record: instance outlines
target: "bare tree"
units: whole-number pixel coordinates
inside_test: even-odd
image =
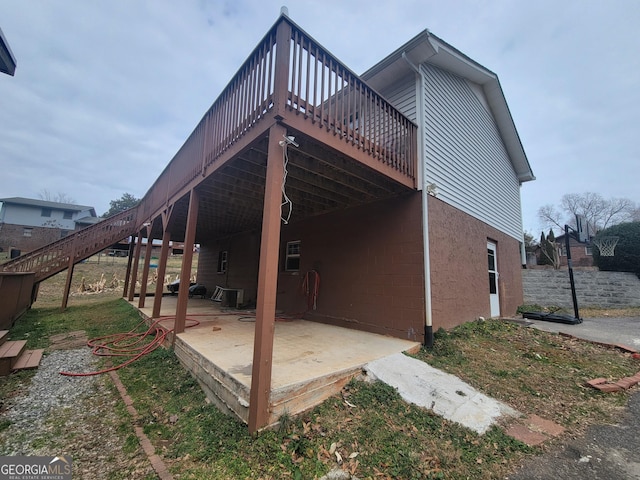
[[[638,212],[638,207],[632,200],[625,198],[616,198],[604,199],[599,193],[586,192],[581,194],[565,194],[561,199],[560,209],[550,204],[540,207],[538,211],[538,217],[545,227],[558,227],[562,230],[565,224],[575,226],[575,215],[581,215],[586,219],[593,233],[619,223],[631,221]]]
[[[72,197],[67,194],[62,192],[58,192],[57,194],[53,194],[46,189],[42,189],[38,194],[39,198],[43,200],[57,203],[76,204],[77,202]]]

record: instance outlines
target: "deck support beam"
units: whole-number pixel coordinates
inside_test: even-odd
[[[269,406],[271,387],[273,346],[275,329],[275,314],[278,272],[278,260],[280,239],[282,190],[281,189],[284,172],[282,148],[278,143],[286,133],[286,129],[278,124],[270,128],[265,187],[258,281],[252,374],[249,411],[249,429],[252,434],[266,426],[269,420]]]
[[[140,295],[138,304],[138,308],[144,308],[147,290],[147,285],[148,279],[151,260],[152,246],[153,239],[152,239],[150,234],[152,226],[150,224],[147,228],[147,241],[145,251],[145,259],[142,276],[141,283]]]
[[[180,284],[178,292],[178,297],[173,337],[173,341],[175,344],[175,335],[184,332],[186,320],[188,298],[193,256],[193,249],[195,242],[195,238],[199,206],[199,193],[194,187],[191,191],[190,196],[186,228],[183,254],[180,277]]]
[[[169,246],[171,235],[169,231],[163,228],[164,232],[163,232],[161,252],[157,270],[158,278],[154,295],[154,301],[152,314],[152,318],[157,318],[160,316],[164,283],[164,279],[166,272],[167,261],[168,259]]]
[[[72,280],[75,262],[76,250],[77,236],[74,236],[72,243],[71,250],[69,257],[67,269],[67,274],[65,283],[65,287],[61,306],[61,310],[65,310],[67,307],[70,291]]]
[[[71,285],[74,269],[74,265],[72,261],[70,261],[67,270],[67,274],[65,283],[65,287],[61,306],[61,310],[65,310],[67,308]]]
[[[128,290],[132,268],[133,255],[135,242],[136,238],[136,234],[130,235],[130,239],[127,258],[127,267],[124,282],[123,292],[122,296],[127,298],[128,294]]]
[[[134,300],[135,290],[137,279],[138,268],[142,242],[142,230],[140,230],[137,235],[135,247],[134,252],[133,265],[131,274],[131,278],[129,287],[128,300],[130,302]]]

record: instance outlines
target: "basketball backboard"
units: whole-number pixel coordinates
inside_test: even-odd
[[[589,225],[587,219],[582,215],[576,214],[576,234],[577,238],[581,243],[585,243],[589,242],[590,238]]]

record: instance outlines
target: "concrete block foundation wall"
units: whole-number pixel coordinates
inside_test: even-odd
[[[422,342],[424,330],[424,263],[422,249],[421,194],[416,193],[315,217],[287,225],[282,224],[277,296],[277,309],[290,314],[304,314],[308,319]],[[260,238],[258,231],[220,241],[201,243],[197,280],[211,290],[217,285],[244,289],[246,302],[255,304],[256,297]],[[320,274],[320,288],[316,310],[307,311],[307,298],[302,294],[301,286],[305,273],[314,269]],[[295,272],[285,271],[286,244],[291,241],[300,241],[300,270]],[[228,251],[228,269],[226,274],[216,274],[219,250]]]
[[[489,286],[487,256],[487,240],[496,244],[499,276],[498,284],[500,301],[500,312],[503,317],[515,315],[517,308],[522,302],[522,287],[520,246],[519,241],[434,197],[429,197],[429,210],[432,307],[434,331],[441,327],[448,329],[469,321],[474,321],[481,316],[486,318],[490,316]]]
[[[586,271],[576,270],[574,274],[578,304],[582,307],[620,308],[640,306],[640,280],[634,273],[618,272]],[[524,269],[522,273],[525,304],[537,304],[543,306],[558,306],[572,308],[572,302],[568,270],[536,269]]]

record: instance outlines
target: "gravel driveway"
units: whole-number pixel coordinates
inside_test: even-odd
[[[137,443],[129,418],[118,415],[116,408],[120,400],[109,385],[109,376],[68,377],[60,375],[60,371],[86,372],[96,368],[96,359],[87,347],[79,349],[54,351],[44,356],[25,394],[8,400],[9,405],[3,404],[0,420],[12,422],[9,427],[0,432],[0,455],[71,455],[73,462],[73,479],[132,479],[153,478],[154,473],[146,456]]]

